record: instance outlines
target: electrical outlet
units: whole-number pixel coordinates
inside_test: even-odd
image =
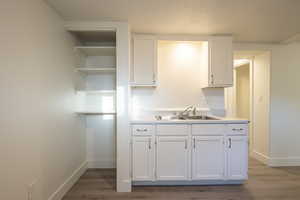
[[[34,200],[32,199],[33,191],[33,187],[30,183],[27,188],[27,200]]]
[[[37,180],[34,180],[34,181],[29,184],[28,183],[27,190],[27,200],[34,200],[33,197],[34,188],[37,182]]]

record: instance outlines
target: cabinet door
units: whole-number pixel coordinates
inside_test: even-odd
[[[154,37],[152,36],[148,36],[138,35],[134,37],[133,52],[133,79],[134,84],[139,85],[154,85],[156,81],[157,56],[157,43]]]
[[[192,163],[192,180],[205,180],[224,179],[225,159],[224,160],[225,155],[224,148],[224,136],[197,136],[193,138]]]
[[[133,137],[132,148],[132,175],[133,180],[142,180],[144,181],[153,180],[154,162],[154,157],[153,144],[152,137],[146,137],[142,136],[144,137]]]
[[[233,85],[233,57],[232,42],[232,38],[230,37],[214,37],[214,38],[210,40],[209,44],[210,48],[210,60],[209,81],[209,85],[213,87],[224,86],[224,87]]]
[[[228,175],[228,179],[233,180],[242,180],[247,179],[248,165],[248,137],[246,136],[228,136],[227,139],[227,161]]]
[[[188,137],[182,137],[162,136],[157,136],[157,158],[156,162],[157,168],[156,167],[157,173],[157,180],[187,180],[189,171],[189,150]]]

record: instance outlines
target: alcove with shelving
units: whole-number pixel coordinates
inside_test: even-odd
[[[77,114],[82,116],[85,121],[87,137],[86,138],[88,168],[115,168],[116,152],[116,35],[115,31],[108,30],[98,31],[76,31],[72,30],[71,33],[75,40],[74,52],[75,52],[77,56],[74,73],[76,73],[77,80],[75,84],[76,94],[76,107],[75,111]]]

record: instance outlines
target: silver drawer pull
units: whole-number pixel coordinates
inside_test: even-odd
[[[245,129],[242,128],[238,129],[234,128],[231,130],[236,131],[243,131]]]
[[[136,129],[137,132],[145,132],[149,130],[145,128],[146,129]]]
[[[152,148],[151,145],[152,141],[151,143],[151,138],[149,138],[148,141],[148,148],[151,149]]]

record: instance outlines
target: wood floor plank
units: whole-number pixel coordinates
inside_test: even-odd
[[[255,160],[250,159],[249,164],[249,180],[242,185],[207,186],[139,186],[133,187],[133,193],[116,193],[116,172],[112,169],[89,169],[65,196],[62,200],[300,200],[300,167],[289,167],[271,168],[264,165]]]

